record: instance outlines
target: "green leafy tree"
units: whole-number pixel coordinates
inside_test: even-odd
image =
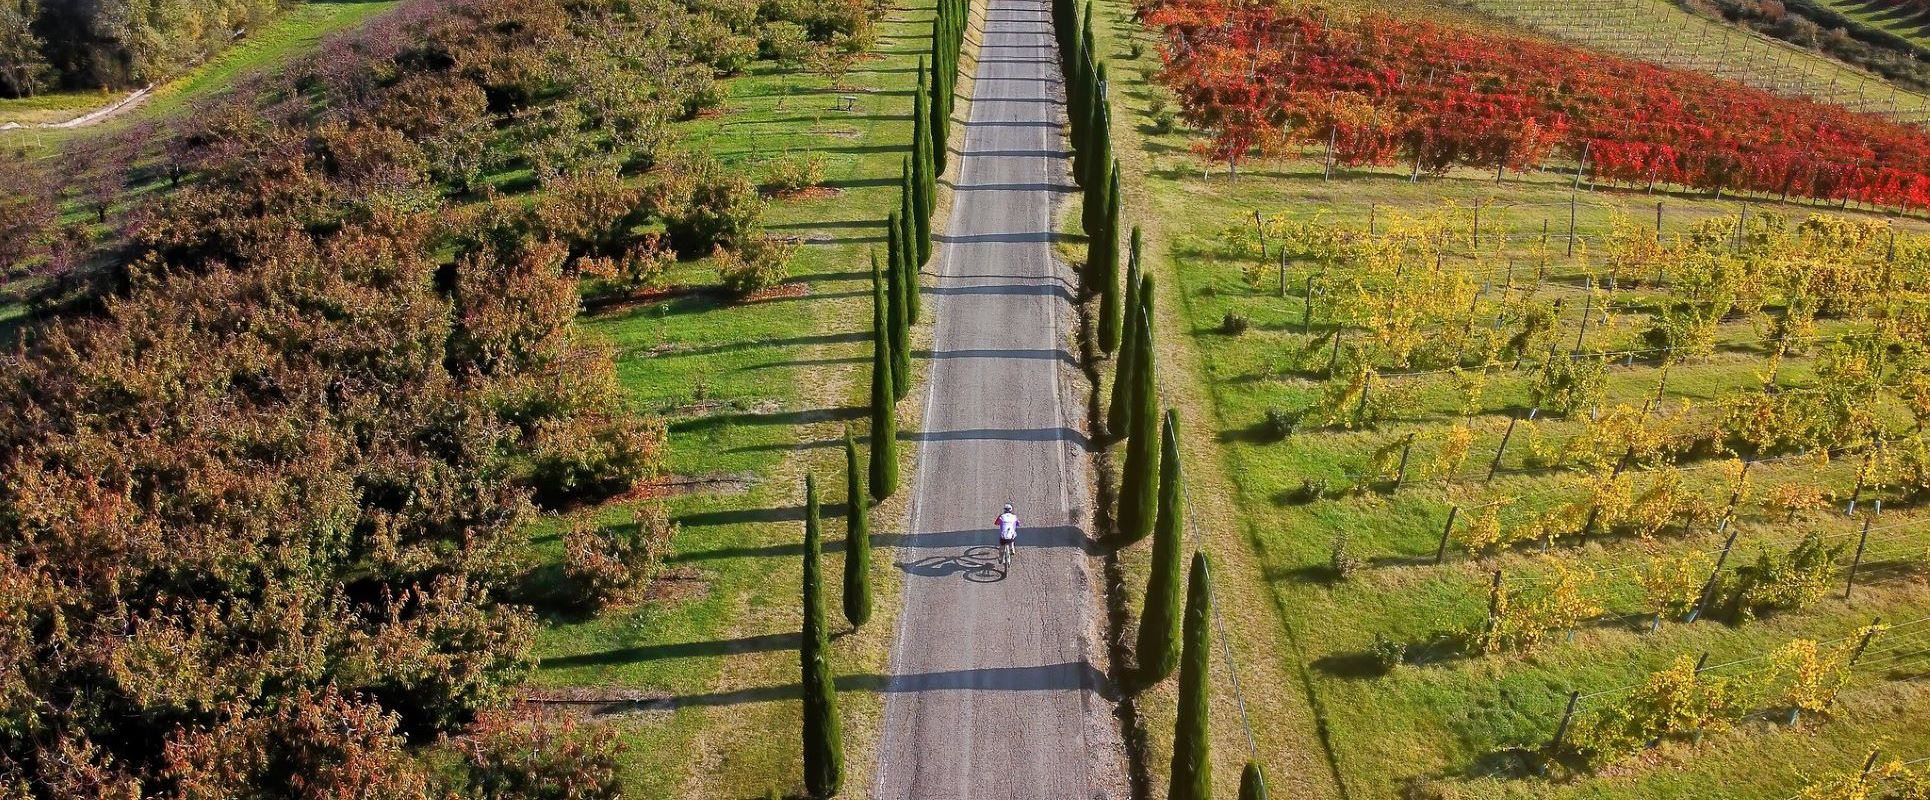
[[[909,328],[910,324],[908,290],[906,286],[904,265],[909,257],[902,218],[895,212],[888,217],[888,255],[886,269],[887,289],[889,297],[888,319],[891,357],[892,395],[894,400],[902,399],[909,394],[911,380]]]
[[[913,142],[914,202],[914,215],[918,237],[918,261],[921,265],[928,262],[932,253],[931,226],[935,203],[935,182],[931,132],[931,99],[928,92],[926,67],[923,57],[919,63],[917,92],[915,100]]]
[[[1118,504],[1118,526],[1121,535],[1126,542],[1138,541],[1150,533],[1154,524],[1157,505],[1158,443],[1159,418],[1155,360],[1150,321],[1142,319],[1137,331],[1139,337],[1132,379],[1130,430]]]
[[[1209,800],[1211,796],[1211,771],[1209,718],[1210,620],[1212,598],[1206,553],[1195,552],[1191,567],[1183,630],[1183,649],[1179,683],[1179,693],[1168,797],[1172,800]]]
[[[873,323],[874,348],[871,381],[871,408],[869,482],[869,494],[875,501],[883,501],[896,492],[898,481],[898,463],[896,453],[896,421],[893,383],[894,365],[891,325],[888,319],[889,305],[886,293],[884,273],[873,250],[871,262],[874,306]]]
[[[868,622],[873,610],[872,592],[869,580],[870,548],[868,501],[866,494],[864,465],[860,458],[858,447],[848,424],[844,430],[847,483],[847,530],[844,567],[843,606],[845,617],[856,628]]]
[[[843,768],[842,736],[834,680],[827,658],[829,645],[821,571],[821,536],[818,497],[813,477],[807,474],[805,483],[806,506],[802,600],[804,613],[800,651],[803,698],[803,757],[806,787],[812,798],[834,797],[841,788]]]
[[[920,288],[920,265],[923,261],[919,254],[918,231],[915,195],[916,191],[910,161],[906,160],[902,173],[900,219],[901,228],[900,239],[906,243],[903,261],[901,265],[906,296],[907,321],[908,325],[917,325],[922,315]]]
[[[1139,684],[1149,686],[1167,677],[1177,665],[1181,622],[1180,611],[1180,563],[1185,517],[1183,476],[1178,448],[1178,413],[1168,409],[1163,430],[1157,517],[1154,528],[1153,552],[1136,648]]]
[[[1239,800],[1267,800],[1269,795],[1263,769],[1257,761],[1248,761],[1243,770],[1239,792]]]
[[[1126,328],[1121,351],[1117,359],[1107,418],[1107,428],[1115,437],[1124,438],[1131,435],[1134,378],[1142,352],[1139,327],[1152,317],[1152,276],[1144,274],[1143,266],[1134,262],[1129,269],[1125,310]]]
[[[1108,274],[1099,288],[1100,301],[1098,338],[1102,351],[1109,355],[1115,354],[1119,349],[1122,323],[1122,301],[1117,264],[1117,258],[1115,254]],[[1136,282],[1141,250],[1141,232],[1139,226],[1133,226],[1128,254],[1128,286]]]

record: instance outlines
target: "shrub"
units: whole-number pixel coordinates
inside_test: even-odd
[[[761,223],[764,204],[750,179],[727,171],[713,158],[706,154],[690,154],[666,166],[666,178],[653,189],[650,201],[665,222],[666,232],[674,249],[685,259],[708,254],[719,247],[732,247],[755,234]]]
[[[580,522],[563,536],[566,575],[579,588],[581,601],[592,607],[623,605],[637,601],[654,576],[676,532],[661,502],[636,507],[628,524],[609,526]]]
[[[1377,669],[1384,674],[1392,671],[1405,663],[1407,654],[1407,643],[1389,638],[1377,632],[1374,636],[1368,651],[1369,655]]]
[[[469,796],[491,800],[616,800],[623,795],[617,760],[625,748],[608,726],[583,731],[568,719],[559,725],[513,720],[506,715],[485,715],[474,732],[456,744],[466,768]]]
[[[736,296],[743,297],[779,286],[788,276],[788,264],[798,245],[792,241],[768,235],[744,241],[736,250],[719,248],[714,254],[721,283]]]
[[[1365,561],[1353,552],[1349,534],[1341,533],[1333,537],[1330,544],[1329,569],[1334,578],[1344,580],[1352,576],[1365,566]]]
[[[780,65],[793,68],[803,64],[812,52],[814,45],[804,27],[792,22],[779,20],[765,24],[759,46],[761,55],[774,60]]]
[[[1325,477],[1303,479],[1300,485],[1290,493],[1289,500],[1297,505],[1311,502],[1327,497],[1331,490],[1331,484]]]
[[[675,259],[674,253],[663,247],[659,237],[650,236],[634,244],[619,258],[584,258],[577,261],[577,272],[591,282],[585,294],[591,297],[625,297],[644,290],[662,286],[668,268]]]
[[[1250,328],[1250,318],[1228,311],[1224,316],[1218,328],[1219,332],[1226,335],[1235,336],[1242,334]]]
[[[1261,426],[1261,432],[1274,441],[1282,440],[1294,433],[1299,426],[1302,414],[1298,412],[1288,411],[1275,407],[1271,407],[1265,412],[1265,416]]]
[[[766,186],[772,192],[781,194],[795,192],[819,186],[824,182],[825,158],[823,154],[814,152],[803,156],[788,154],[774,161],[768,171]]]
[[[544,420],[536,432],[530,480],[537,503],[554,509],[572,502],[600,500],[629,490],[639,483],[660,473],[666,431],[659,422],[623,419],[595,420],[580,418],[569,420]]]

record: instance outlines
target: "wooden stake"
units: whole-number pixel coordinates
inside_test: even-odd
[[[1574,249],[1576,237],[1576,223],[1578,202],[1578,198],[1571,192],[1571,208],[1567,247],[1567,256],[1572,258],[1574,254]]]
[[[1437,565],[1442,563],[1459,510],[1459,506],[1451,506],[1449,515],[1443,528],[1433,563]]]
[[[1398,490],[1404,483],[1410,454],[1415,438],[1415,433],[1409,433],[1406,438],[1397,470],[1397,476],[1394,483],[1394,490]],[[1365,395],[1364,391],[1363,400]]]
[[[1510,419],[1509,425],[1491,462],[1490,468],[1484,482],[1491,482],[1497,471],[1509,442],[1519,420],[1519,416]]]
[[[1857,573],[1864,555],[1874,515],[1867,517],[1861,531],[1852,564],[1849,568],[1847,574],[1846,587],[1844,596],[1846,600],[1850,598],[1855,584]]]
[[[1565,710],[1549,747],[1550,754],[1558,752],[1561,747],[1580,698],[1580,690],[1573,690],[1570,694]]]

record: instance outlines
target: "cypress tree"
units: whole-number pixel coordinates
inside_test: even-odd
[[[1180,611],[1181,549],[1185,516],[1183,479],[1177,442],[1179,420],[1175,409],[1166,412],[1162,441],[1157,515],[1154,528],[1152,560],[1136,647],[1139,685],[1150,686],[1168,677],[1177,665],[1181,622]]]
[[[827,659],[829,649],[820,561],[821,536],[817,493],[813,477],[806,474],[806,509],[802,598],[804,613],[800,650],[803,694],[803,756],[806,787],[811,797],[826,798],[836,795],[841,788],[843,765],[841,726],[837,709],[835,685]]]
[[[1158,447],[1158,400],[1156,392],[1156,362],[1151,333],[1151,321],[1143,318],[1136,329],[1137,340],[1131,392],[1128,443],[1118,500],[1117,525],[1124,542],[1135,542],[1152,532],[1157,505]]]
[[[888,216],[888,253],[886,269],[886,282],[888,297],[888,320],[890,344],[892,387],[893,400],[902,399],[908,394],[910,386],[909,324],[903,264],[907,256],[906,243],[902,237],[903,225],[898,213],[894,212]]]
[[[920,81],[920,90],[926,95],[923,110],[923,118],[925,134],[925,153],[933,166],[932,175],[943,174],[946,156],[946,128],[943,122],[946,108],[940,96],[944,82],[938,73],[939,65],[934,63],[932,72]]]
[[[956,46],[952,45],[953,37],[946,32],[946,24],[949,14],[943,13],[934,19],[933,36],[934,59],[932,77],[932,94],[930,106],[933,141],[932,158],[937,173],[942,174],[948,162],[947,146],[955,76],[958,69]]]
[[[889,304],[886,291],[884,274],[873,250],[872,259],[874,353],[872,369],[869,495],[876,501],[883,501],[896,492],[898,479],[898,464],[895,450],[896,430],[891,326],[888,320]]]
[[[1101,349],[1109,356],[1118,353],[1121,342],[1122,313],[1124,309],[1118,277],[1118,257],[1115,243],[1112,258],[1103,284],[1100,289],[1100,305],[1098,338]],[[1136,269],[1139,235],[1139,228],[1135,226],[1132,233],[1132,249],[1128,255],[1129,263]],[[1128,286],[1136,279],[1135,269],[1129,269]],[[1114,222],[1115,232],[1117,220],[1115,216]],[[1115,166],[1115,179],[1118,171]]]
[[[873,610],[872,592],[869,582],[869,560],[870,550],[868,504],[865,489],[864,465],[861,461],[858,448],[848,424],[844,428],[844,443],[847,472],[847,529],[844,566],[842,603],[845,617],[856,628],[868,622]]]
[[[1081,19],[1081,30],[1080,47],[1082,57],[1090,62],[1098,60],[1093,31],[1094,5],[1092,0],[1087,0]],[[1089,91],[1092,86],[1088,86]]]
[[[1131,435],[1133,389],[1140,353],[1139,325],[1151,318],[1151,279],[1136,262],[1129,265],[1125,313],[1125,334],[1116,367],[1107,420],[1108,430],[1117,440]]]
[[[907,325],[915,325],[920,321],[921,313],[920,279],[921,275],[917,251],[917,230],[914,222],[915,210],[915,187],[912,180],[910,164],[908,159],[904,166],[901,193],[900,222],[901,226],[900,237],[904,244],[904,256],[900,265],[903,272],[902,282],[905,292]]]
[[[1265,781],[1264,773],[1260,765],[1254,761],[1248,761],[1243,770],[1239,793],[1239,800],[1268,800],[1268,791]]]
[[[1111,167],[1109,162],[1101,168],[1088,169],[1085,179],[1081,184],[1084,190],[1081,221],[1082,229],[1090,239],[1099,236],[1103,223],[1104,211],[1108,202],[1106,195],[1110,188],[1107,177],[1100,173]],[[1086,151],[1089,158],[1099,158],[1098,147]]]
[[[1207,558],[1205,552],[1196,552],[1191,565],[1183,630],[1183,650],[1180,669],[1178,710],[1170,771],[1169,800],[1211,800],[1211,767],[1209,751],[1209,618],[1212,600]]]
[[[1096,99],[1091,103],[1090,117],[1085,138],[1087,146],[1093,157],[1087,164],[1087,174],[1082,185],[1090,186],[1105,179],[1104,171],[1110,164],[1114,157],[1110,139],[1110,108],[1109,101],[1104,99]],[[1103,64],[1100,69],[1103,76]]]
[[[924,61],[920,58],[919,77],[915,101],[912,167],[914,182],[914,208],[921,264],[928,262],[931,251],[931,219],[934,212],[934,198],[935,180],[932,174],[930,107],[930,100],[925,83],[927,79]]]

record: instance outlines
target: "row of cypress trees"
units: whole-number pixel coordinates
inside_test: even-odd
[[[1122,203],[1120,167],[1114,155],[1110,137],[1111,119],[1106,62],[1099,55],[1094,44],[1092,4],[1088,0],[1082,11],[1075,0],[1053,0],[1055,36],[1059,43],[1066,86],[1068,119],[1073,150],[1073,178],[1084,190],[1080,221],[1089,243],[1082,283],[1086,295],[1099,295],[1098,344],[1103,352],[1112,356],[1121,345],[1123,307],[1119,285],[1120,216]]]
[[[803,696],[803,744],[806,787],[811,797],[828,798],[840,792],[843,774],[843,751],[834,675],[827,662],[829,636],[821,566],[822,536],[821,510],[815,476],[807,473],[805,480],[805,518],[802,599],[804,614],[800,650]],[[867,489],[867,469],[849,425],[843,432],[845,462],[847,527],[843,579],[842,611],[854,629],[868,623],[874,610],[870,576],[869,500]]]
[[[1127,443],[1115,518],[1121,547],[1153,536],[1152,562],[1135,650],[1136,662],[1132,680],[1143,691],[1179,671],[1179,700],[1168,796],[1174,800],[1204,800],[1211,796],[1209,692],[1211,590],[1208,559],[1203,550],[1194,553],[1181,610],[1181,566],[1186,509],[1176,409],[1160,415],[1153,324],[1154,281],[1143,266],[1140,228],[1132,228],[1123,287],[1119,272],[1122,204],[1121,171],[1113,152],[1106,65],[1095,45],[1092,0],[1052,0],[1052,17],[1066,89],[1073,178],[1084,189],[1081,222],[1088,239],[1087,262],[1081,274],[1084,294],[1098,297],[1097,345],[1115,359],[1114,381],[1104,424],[1108,434]],[[1250,761],[1242,774],[1241,800],[1268,796],[1262,769]]]
[[[887,215],[886,258],[882,264],[875,249],[870,255],[873,302],[873,356],[870,398],[870,451],[864,458],[848,425],[844,432],[847,532],[843,579],[843,614],[853,627],[862,627],[871,617],[869,507],[894,495],[899,485],[896,406],[911,390],[910,329],[921,318],[920,267],[931,259],[936,180],[945,169],[950,117],[971,0],[940,0],[932,28],[930,67],[920,58],[914,99],[912,148],[901,167],[899,208]],[[803,693],[803,749],[806,790],[812,798],[834,797],[843,785],[843,748],[833,672],[827,661],[829,641],[821,566],[821,518],[815,477],[807,474],[802,605],[804,612],[800,653]]]

